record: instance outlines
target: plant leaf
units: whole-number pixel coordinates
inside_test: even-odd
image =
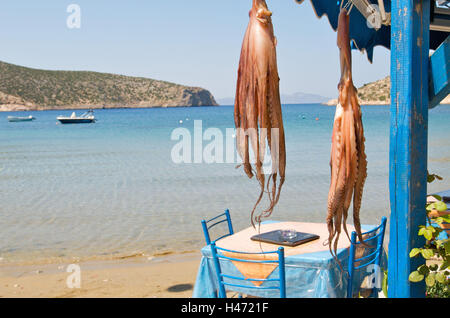
[[[417,270],[419,274],[424,275],[428,275],[430,271],[429,270],[428,266],[424,264],[420,266],[419,266]]]
[[[410,255],[409,253],[410,258],[417,256],[421,251],[419,248],[413,248],[410,253]]]
[[[440,269],[441,271],[444,270],[450,266],[450,265],[449,261],[444,261],[441,266]]]
[[[439,201],[442,201],[442,197],[438,195],[434,195],[436,194],[432,195],[430,195]]]
[[[435,277],[435,273],[430,273],[430,274],[426,276],[425,281],[427,286],[430,287],[434,286],[435,282],[436,282]]]
[[[419,282],[423,280],[424,279],[424,275],[421,274],[417,271],[413,271],[409,276],[409,280],[412,282]]]
[[[444,202],[440,201],[437,201],[437,202],[432,203],[427,206],[427,210],[436,210],[440,212],[446,211],[447,210],[447,206]]]
[[[423,258],[428,259],[429,259],[434,256],[435,253],[434,250],[430,249],[423,249],[422,248],[421,253],[423,257]]]
[[[450,240],[447,240],[447,241],[443,243],[445,251],[446,254],[449,255],[450,255]]]
[[[427,182],[430,183],[434,181],[435,179],[442,180],[444,179],[440,176],[435,174],[429,174],[428,172],[427,178]]]
[[[384,272],[384,274],[382,284],[382,290],[385,297],[388,297],[388,277],[387,272]]]
[[[436,232],[436,228],[434,226],[430,225],[425,228],[433,233]]]
[[[436,281],[438,281],[440,283],[444,283],[446,278],[444,274],[445,273],[439,272],[438,272],[435,277]]]
[[[433,232],[427,229],[424,232],[423,236],[429,241],[430,240],[433,238]]]

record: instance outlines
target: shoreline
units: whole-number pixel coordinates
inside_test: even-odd
[[[16,256],[12,258],[8,258],[8,255],[0,255],[0,270],[2,267],[15,266],[45,266],[51,264],[79,263],[94,262],[103,262],[145,259],[153,259],[171,257],[178,255],[187,255],[198,252],[198,249],[190,249],[186,250],[174,250],[156,251],[152,253],[136,251],[127,253],[107,254],[95,254],[84,256],[78,256],[74,255],[70,256],[55,256],[35,257],[25,256],[21,258]]]
[[[135,109],[168,108],[179,108],[202,107],[218,107],[221,105],[204,105],[200,106],[196,105],[179,105],[175,106],[169,105],[154,106],[136,105],[78,105],[56,106],[44,106],[46,107],[36,106],[12,105],[0,105],[0,112],[18,112],[39,111],[76,110],[102,109]]]
[[[198,267],[201,259],[201,252],[180,253],[155,257],[132,257],[124,259],[83,261],[73,263],[79,266],[80,272],[80,288],[69,288],[67,282],[73,273],[68,271],[71,262],[27,265],[0,264],[0,297],[15,298],[70,298],[87,297],[91,298],[114,297],[127,298],[136,297],[151,298],[155,297],[172,298],[184,298],[191,297],[197,274]]]

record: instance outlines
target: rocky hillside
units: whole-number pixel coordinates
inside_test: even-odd
[[[366,84],[358,89],[358,95],[359,101],[361,105],[386,105],[390,104],[390,78],[388,75],[386,78],[370,83]],[[450,104],[450,94],[440,103],[444,104]],[[330,105],[337,105],[337,99],[332,99],[325,104]]]
[[[202,88],[185,86],[151,79],[85,71],[52,71],[33,69],[6,63],[0,61],[0,110],[32,110],[85,108],[154,107],[197,106],[217,106],[216,101],[210,92]]]

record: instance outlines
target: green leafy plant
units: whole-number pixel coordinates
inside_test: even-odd
[[[423,225],[419,227],[418,235],[423,236],[426,240],[425,246],[418,248],[413,248],[410,252],[410,257],[421,257],[425,259],[426,263],[420,266],[408,276],[411,282],[418,282],[425,280],[427,288],[427,297],[437,298],[435,297],[450,297],[450,239],[438,239],[443,229],[432,225],[433,222],[439,225],[445,222],[450,222],[450,214],[443,214],[439,213],[447,210],[447,207],[440,196],[434,194],[434,197],[437,201],[430,203],[426,205],[427,220],[429,225]],[[440,176],[432,174],[428,174],[428,182],[430,183],[436,180],[443,180]],[[431,258],[437,261],[434,263],[430,262]]]
[[[383,273],[382,285],[382,289],[383,293],[386,298],[388,297],[388,271],[384,269],[382,269]]]

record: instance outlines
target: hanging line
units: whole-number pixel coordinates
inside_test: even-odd
[[[346,4],[344,5],[346,6],[343,6],[344,0],[342,0],[341,5],[340,3],[340,8],[341,10],[344,9],[347,11],[347,15],[349,15],[354,6],[354,4],[352,0],[348,0]]]

